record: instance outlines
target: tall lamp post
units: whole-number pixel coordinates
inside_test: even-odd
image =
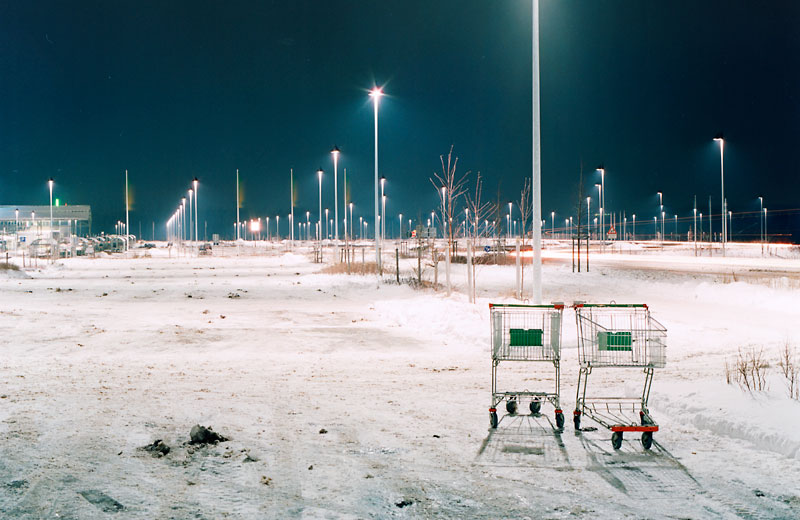
[[[331,151],[334,163],[334,217],[335,229],[334,233],[335,245],[335,258],[337,263],[339,258],[338,249],[338,242],[339,238],[338,233],[339,222],[338,217],[338,159],[341,151],[335,145]]]
[[[195,240],[199,241],[198,231],[198,227],[199,217],[197,200],[198,192],[198,187],[199,181],[196,176],[193,180],[193,186],[195,201],[194,207],[195,219]],[[205,238],[205,231],[204,236]]]
[[[50,230],[50,235],[51,241],[54,237],[53,228],[53,191],[54,181],[51,177],[48,182],[50,197],[50,222],[49,226]]]
[[[126,236],[124,242],[126,251],[128,248],[128,237],[127,237],[129,226],[128,228],[129,222],[129,192],[128,175],[128,171],[126,168],[125,173],[125,204],[126,220],[125,225]]]
[[[194,193],[193,189],[190,188],[188,191],[189,207],[189,240],[191,246],[192,235],[194,234],[193,217],[192,209],[193,205]],[[195,239],[196,241],[196,236]]]
[[[636,215],[634,214],[632,214],[632,229],[633,239],[634,243],[636,239],[635,227],[636,221]]]
[[[323,171],[320,167],[317,172],[318,176],[319,184],[319,214],[317,235],[319,241],[322,237],[322,208],[321,204],[322,182]]]
[[[659,191],[657,193],[659,197],[659,211],[658,215],[663,215],[663,197],[663,193]],[[656,236],[658,236],[658,226],[656,226]],[[663,236],[663,231],[662,229],[661,240],[663,241],[664,237]],[[662,223],[663,221],[663,216],[662,217]]]
[[[379,101],[383,93],[382,89],[376,86],[370,92],[370,96],[373,100],[374,112],[374,197],[374,218],[376,232],[378,227],[378,141],[378,113]],[[379,265],[377,271],[380,276],[382,262],[381,261],[381,246],[378,239],[377,231],[375,237],[375,241],[376,263]]]
[[[763,197],[758,197],[760,204],[759,218],[760,224],[760,233],[761,251],[763,255],[764,246],[764,231],[763,208]]]
[[[721,171],[721,190],[722,212],[721,211],[722,219],[722,238],[723,256],[725,256],[726,252],[727,233],[726,216],[727,210],[726,205],[726,201],[724,193],[724,137],[722,133],[719,133],[713,140],[719,142]]]
[[[604,201],[605,195],[604,178],[605,170],[602,165],[596,169],[601,173],[601,195],[599,200],[600,206],[600,217],[601,235],[604,241],[606,236],[605,224],[605,220],[604,218],[606,206]]]
[[[532,281],[533,297],[533,304],[542,304],[542,276],[541,253],[541,139],[540,112],[539,43],[539,0],[533,0],[532,11],[532,118],[533,125],[532,134],[533,169],[532,174],[532,189],[533,253],[533,277]]]

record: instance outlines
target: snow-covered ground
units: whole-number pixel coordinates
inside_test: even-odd
[[[562,433],[554,429],[552,407],[544,407],[541,415],[504,416],[496,431],[489,430],[490,368],[488,302],[513,302],[514,266],[478,267],[479,303],[469,304],[465,295],[377,282],[375,277],[324,274],[305,252],[256,255],[232,247],[209,258],[168,258],[161,249],[144,258],[69,259],[30,272],[0,271],[0,327],[4,331],[0,373],[0,518],[572,518],[800,518],[800,402],[788,399],[777,366],[778,352],[787,341],[800,348],[800,299],[794,286],[736,282],[719,277],[720,267],[732,273],[764,266],[790,276],[798,260],[716,259],[706,273],[667,265],[694,261],[687,253],[594,254],[591,272],[577,274],[553,252],[547,254],[543,277],[545,301],[644,302],[668,329],[668,365],[656,373],[650,409],[661,427],[652,450],[645,453],[636,436],[628,435],[619,452],[612,449],[608,430],[575,432],[570,421],[578,372],[575,315],[565,310],[562,370],[562,405],[569,419]],[[767,391],[750,393],[725,382],[725,361],[762,346],[770,364]],[[619,382],[620,370],[595,371],[590,384],[623,394],[635,394],[641,375],[624,371],[630,382]],[[531,390],[549,386],[551,365],[510,366],[509,374]],[[196,423],[212,427],[231,441],[204,447],[188,445],[190,428]],[[140,448],[161,438],[172,450],[157,458]],[[452,266],[456,288],[464,287],[463,265]]]

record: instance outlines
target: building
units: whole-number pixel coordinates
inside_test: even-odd
[[[91,236],[91,228],[92,224],[91,209],[89,205],[61,205],[52,207],[52,231],[51,226],[51,206],[47,205],[41,206],[21,205],[17,206],[3,205],[0,209],[0,232],[7,237],[16,237],[19,242],[31,243],[36,240],[50,238],[65,239],[71,236]]]

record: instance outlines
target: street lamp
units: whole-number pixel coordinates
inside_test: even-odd
[[[322,215],[321,199],[322,185],[322,179],[323,171],[320,167],[317,172],[318,176],[319,184],[319,209],[318,232],[317,230],[318,239],[321,240],[322,236],[322,225],[321,227],[322,219],[321,221]]]
[[[401,241],[403,236],[402,233],[402,218],[403,216],[401,212],[399,215],[399,238]]]
[[[329,208],[325,208],[326,226],[326,230],[325,237],[329,239],[330,237],[330,227],[328,223],[329,223]]]
[[[513,204],[511,201],[508,203],[509,209],[509,214],[508,218],[509,222],[508,231],[510,235],[510,237],[513,236],[510,222],[511,222],[512,214],[512,210]]]
[[[198,187],[199,181],[197,177],[195,177],[192,182],[194,191],[195,203],[194,207],[195,221],[195,240],[199,241],[198,231],[198,227],[199,217],[197,200],[198,192]],[[206,236],[205,233],[204,231],[204,236]]]
[[[601,233],[604,241],[605,239],[605,230],[604,211],[606,207],[604,199],[605,194],[604,181],[605,168],[602,165],[596,169],[601,173],[601,195],[599,200],[600,206],[600,217]]]
[[[729,210],[728,212],[729,222],[728,231],[730,235],[730,240],[733,241],[732,238],[732,211]]]
[[[657,192],[657,193],[659,197],[659,214],[663,214],[663,195],[661,191]],[[658,231],[656,228],[656,236],[658,236]],[[661,239],[663,240],[663,229]],[[662,223],[663,221],[663,215],[662,217]]]
[[[726,251],[727,234],[726,219],[724,218],[727,210],[724,192],[724,137],[722,133],[720,133],[713,139],[719,143],[720,153],[721,175],[721,190],[722,212],[722,238],[723,256],[725,255]]]
[[[553,211],[551,211],[551,239],[555,238],[554,231],[554,220],[555,212]]]
[[[53,189],[54,181],[51,177],[48,182],[50,197],[50,235],[52,240],[54,235],[53,230]]]
[[[375,86],[370,92],[370,96],[373,100],[374,112],[374,179],[375,183],[374,190],[374,217],[376,230],[378,223],[378,113],[379,101],[383,94],[382,88]],[[376,258],[376,263],[381,266],[381,247],[376,234],[375,244]],[[381,268],[376,271],[380,274]]]
[[[587,235],[590,240],[591,236],[591,213],[590,206],[591,196],[587,197]],[[587,238],[587,242],[588,244],[588,240]]]
[[[351,202],[349,203],[350,217],[350,221],[349,219],[350,227],[350,235],[353,239],[354,238],[353,231],[352,232],[353,220],[353,203]]]
[[[385,230],[386,224],[385,225],[386,202],[386,196],[385,192],[382,196],[382,201],[381,224],[381,238],[382,244],[385,239]]]
[[[380,179],[380,191],[382,203],[382,207],[380,217],[381,223],[380,230],[380,234],[381,246],[383,249],[383,242],[385,238],[385,190],[386,178],[382,176]]]
[[[193,197],[193,189],[190,188],[188,191],[189,207],[189,239],[191,244],[192,235],[194,231],[194,226],[192,225],[193,221],[192,217]],[[196,235],[195,238],[196,241]]]
[[[337,146],[334,146],[330,153],[333,155],[334,167],[334,220],[335,224],[334,238],[336,242],[336,247],[338,251],[338,222],[339,224],[338,215],[338,160],[340,153],[340,151]],[[335,256],[338,262],[338,257],[339,257],[338,252]]]
[[[763,197],[758,197],[760,204],[759,218],[760,224],[760,238],[762,254],[763,254],[764,232],[763,209]]]
[[[634,213],[632,216],[632,229],[633,239],[634,243],[636,239],[635,227],[636,221],[636,216]]]
[[[658,237],[658,218],[656,215],[654,218],[654,233],[657,240]]]

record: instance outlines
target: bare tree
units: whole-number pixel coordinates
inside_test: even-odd
[[[453,247],[453,219],[457,212],[456,203],[466,192],[466,183],[469,171],[459,178],[456,173],[458,158],[453,156],[453,148],[452,144],[445,162],[444,154],[440,156],[442,170],[441,174],[434,172],[434,178],[429,179],[439,195],[441,206],[441,221],[444,235],[447,240],[447,253],[446,276],[448,295],[451,291],[450,274],[451,254]]]
[[[466,206],[469,212],[470,217],[473,221],[474,234],[473,235],[473,242],[479,235],[478,231],[480,226],[481,221],[488,220],[488,216],[494,213],[494,204],[490,202],[482,202],[482,180],[480,172],[478,172],[475,187],[474,194],[467,193],[465,197]]]
[[[520,195],[519,206],[521,218],[522,246],[525,246],[526,242],[526,224],[531,215],[532,207],[530,202],[531,192],[531,178],[526,177],[524,181],[523,188]],[[524,287],[524,277],[525,269],[521,269],[521,287]]]
[[[443,227],[443,235],[447,239],[449,247],[452,247],[453,233],[453,219],[457,212],[456,203],[466,192],[466,182],[470,172],[466,172],[463,176],[457,177],[456,172],[458,157],[453,157],[453,147],[452,144],[446,160],[444,155],[440,156],[442,170],[441,174],[434,172],[434,178],[429,179],[437,191],[440,201],[441,222]]]

